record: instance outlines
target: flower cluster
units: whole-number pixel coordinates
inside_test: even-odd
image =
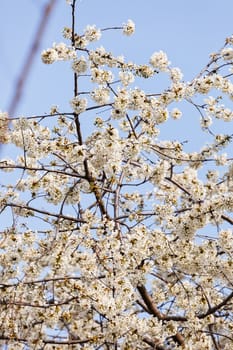
[[[160,52],[156,52],[151,56],[150,61],[150,63],[153,67],[158,69],[162,71],[166,71],[170,63],[168,60],[166,53],[162,52],[164,51],[158,51]]]
[[[133,34],[134,34],[135,30],[135,26],[134,22],[130,19],[123,25],[123,33],[128,36],[129,36]]]
[[[6,142],[8,138],[7,134],[8,126],[9,122],[8,115],[7,113],[3,112],[0,111],[0,143],[4,143]]]
[[[55,62],[56,61],[70,60],[75,58],[76,56],[76,54],[72,47],[68,47],[65,43],[60,43],[58,44],[53,44],[53,47],[43,51],[41,55],[43,63],[47,64],[51,64]]]
[[[85,35],[86,40],[90,41],[90,42],[99,40],[101,37],[101,33],[100,29],[97,29],[95,25],[91,26],[87,26],[84,32],[84,37]]]
[[[75,73],[79,74],[81,73],[85,73],[87,71],[88,67],[88,63],[85,58],[86,57],[82,56],[79,58],[75,58],[72,63],[72,69],[73,69]]]
[[[134,33],[135,26],[131,19],[120,27],[99,29],[93,25],[85,27],[83,34],[74,33],[76,1],[70,1],[72,15],[72,27],[63,28],[63,37],[71,42],[56,44],[42,52],[42,61],[47,64],[57,61],[71,60],[71,75],[74,80],[70,88],[74,93],[69,110],[64,111],[56,105],[52,105],[49,113],[42,116],[14,117],[9,125],[7,113],[0,112],[0,140],[18,152],[16,156],[0,159],[0,171],[7,172],[7,177],[1,176],[0,207],[1,228],[0,237],[0,325],[0,347],[4,349],[78,349],[94,350],[99,349],[177,349],[232,349],[232,283],[233,279],[232,258],[233,166],[231,125],[233,117],[232,105],[233,95],[233,37],[226,38],[225,47],[212,55],[206,67],[200,71],[192,81],[185,81],[179,68],[173,67],[163,51],[156,51],[150,58],[148,64],[138,64],[95,45],[107,29],[119,29],[128,36]],[[160,76],[170,81],[165,89],[159,89]]]
[[[70,102],[70,104],[74,112],[78,114],[84,112],[86,110],[87,106],[87,99],[80,98],[77,96],[75,96]]]

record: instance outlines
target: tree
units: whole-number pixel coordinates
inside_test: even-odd
[[[1,185],[0,208],[2,221],[8,221],[1,233],[1,258],[0,339],[2,349],[155,349],[159,350],[178,349],[230,349],[233,344],[232,330],[233,266],[232,253],[233,166],[230,147],[233,135],[216,132],[223,123],[232,121],[233,113],[229,106],[233,97],[232,73],[233,55],[233,37],[228,37],[223,47],[216,53],[212,54],[208,63],[191,82],[183,81],[181,70],[171,65],[163,51],[153,53],[147,65],[128,62],[93,44],[107,30],[122,30],[125,35],[133,34],[135,27],[131,19],[121,27],[99,29],[94,26],[87,26],[82,35],[75,33],[76,0],[70,2],[73,26],[62,31],[69,44],[57,44],[41,53],[44,64],[68,60],[72,62],[74,96],[70,103],[72,111],[64,112],[53,106],[49,114],[24,118],[13,118],[7,132],[7,113],[1,113],[1,142],[12,144],[22,150],[17,159],[1,159],[0,164],[1,171],[13,171],[13,182]],[[205,134],[206,144],[194,150],[185,140],[164,140],[158,135],[164,123],[170,127],[182,128],[182,110],[187,105],[200,116],[201,129]],[[158,79],[165,74],[169,79],[168,88],[162,91],[147,92],[142,87],[150,79]],[[84,130],[83,119],[88,118],[90,130]]]

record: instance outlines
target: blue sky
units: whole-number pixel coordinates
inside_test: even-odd
[[[209,60],[209,54],[216,51],[223,46],[226,37],[233,34],[232,16],[233,10],[233,0],[197,0],[193,1],[181,0],[165,0],[161,1],[153,0],[77,0],[77,20],[76,30],[79,34],[89,24],[95,24],[101,28],[121,25],[131,18],[136,24],[136,30],[135,35],[128,37],[124,36],[118,31],[105,32],[97,46],[103,45],[108,51],[112,51],[116,55],[124,55],[127,61],[131,60],[139,64],[147,63],[151,55],[156,51],[162,50],[166,52],[173,66],[181,68],[185,81],[190,80],[199,73]],[[52,65],[44,65],[41,61],[40,54],[42,50],[52,46],[53,42],[59,43],[64,40],[61,33],[64,26],[70,26],[71,20],[71,10],[64,0],[58,0],[50,19],[40,47],[25,86],[22,98],[15,114],[19,116],[41,115],[49,112],[52,105],[58,105],[60,111],[66,112],[70,111],[69,101],[73,96],[73,75],[68,62],[58,62]],[[49,0],[2,0],[0,6],[0,40],[1,44],[0,67],[0,110],[6,111],[9,105],[15,89],[15,84],[34,37],[43,8]],[[171,121],[162,125],[160,138],[183,141],[190,140],[187,146],[190,150],[197,150],[208,141],[208,136],[200,130],[199,120],[201,116],[190,106],[183,111],[184,117],[181,124]],[[156,79],[149,84],[150,93],[163,91]],[[9,156],[9,147],[1,147],[1,157]],[[222,123],[220,132],[228,132],[229,124]],[[84,118],[81,125],[87,131],[89,126],[88,119]],[[164,88],[168,87],[165,82]]]
[[[149,57],[154,51],[163,50],[167,53],[170,60],[174,66],[179,66],[184,73],[184,78],[189,81],[208,61],[209,54],[222,46],[225,38],[233,33],[232,19],[233,7],[233,0],[197,0],[193,1],[181,0],[165,0],[161,1],[153,0],[78,0],[78,6],[77,23],[78,31],[82,30],[87,24],[95,24],[99,27],[104,27],[121,24],[131,18],[136,24],[136,34],[129,38],[124,37],[117,33],[106,33],[103,40],[104,45],[115,53],[124,54],[126,58],[134,60],[138,63],[148,62]],[[28,51],[32,39],[36,30],[43,5],[49,0],[16,0],[10,1],[2,0],[0,7],[0,40],[1,44],[0,67],[0,110],[6,110],[13,94],[16,80]],[[23,97],[17,109],[17,115],[27,115],[47,112],[52,104],[67,105],[67,100],[72,96],[71,75],[68,64],[58,63],[52,66],[46,66],[41,63],[39,52],[25,87]],[[66,5],[65,0],[57,0],[57,4],[51,17],[45,34],[42,41],[40,50],[51,46],[53,42],[58,42],[62,41],[61,31],[64,26],[70,24],[70,8]]]

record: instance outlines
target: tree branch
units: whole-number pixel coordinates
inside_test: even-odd
[[[151,314],[153,315],[160,320],[169,321],[187,321],[187,318],[185,317],[175,315],[173,316],[166,315],[160,312],[158,308],[155,306],[151,297],[144,286],[142,285],[138,285],[137,288],[143,300]],[[178,331],[173,337],[174,341],[180,345],[182,345],[184,344],[184,340],[182,336]]]
[[[212,307],[210,307],[206,313],[199,314],[198,317],[200,319],[202,319],[209,315],[214,313],[219,310],[219,309],[227,304],[227,302],[233,298],[233,290],[223,301],[216,305]]]
[[[15,92],[13,97],[8,108],[9,116],[9,117],[13,116],[15,112],[22,95],[24,85],[28,76],[35,56],[39,47],[41,39],[43,35],[47,25],[49,17],[56,2],[56,0],[49,0],[45,6],[43,12],[41,16],[41,19],[39,24],[33,41],[27,57],[24,63],[24,64],[17,81],[16,84]]]

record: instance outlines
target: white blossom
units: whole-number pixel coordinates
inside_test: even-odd
[[[70,102],[70,104],[75,113],[81,113],[85,111],[87,107],[87,99],[80,98],[77,96],[73,98]]]
[[[100,39],[101,37],[101,33],[100,29],[97,29],[95,25],[92,26],[88,25],[85,30],[84,33],[84,35],[86,39],[87,40],[91,42],[92,41],[96,41]]]
[[[173,108],[173,109],[170,114],[172,115],[170,116],[174,119],[180,119],[182,115],[182,112],[177,108]]]
[[[158,51],[160,52],[156,52],[151,56],[150,61],[150,63],[153,67],[158,69],[162,71],[166,71],[170,63],[168,60],[166,53],[162,52],[164,51]]]
[[[41,56],[43,63],[47,64],[51,64],[58,60],[59,57],[57,52],[54,48],[50,48],[52,49],[48,49],[43,51],[42,52]]]
[[[134,22],[130,19],[126,22],[128,23],[123,24],[123,34],[127,35],[128,36],[132,35],[133,33],[134,35],[135,30],[135,26]]]
[[[175,68],[171,68],[170,71],[171,80],[175,83],[179,82],[181,79],[182,81],[183,75],[180,69],[181,68],[174,67]]]
[[[110,83],[113,81],[113,74],[112,72],[108,70],[104,70],[96,68],[92,68],[94,69],[91,69],[92,81],[99,84]]]
[[[224,60],[232,60],[233,58],[233,48],[224,48],[221,52],[221,54]]]
[[[72,28],[68,27],[64,27],[62,33],[64,38],[67,39],[71,39],[72,37]]]
[[[135,78],[134,77],[133,73],[129,72],[120,71],[119,73],[119,77],[121,81],[124,86],[128,86],[129,84],[133,83]]]
[[[82,57],[76,58],[74,59],[72,63],[72,68],[77,74],[84,73],[85,73],[88,68],[88,64],[84,56],[80,56]]]
[[[110,94],[109,89],[101,87],[102,88],[98,88],[92,91],[91,96],[94,101],[101,105],[104,104],[108,103],[108,102],[110,98]]]

